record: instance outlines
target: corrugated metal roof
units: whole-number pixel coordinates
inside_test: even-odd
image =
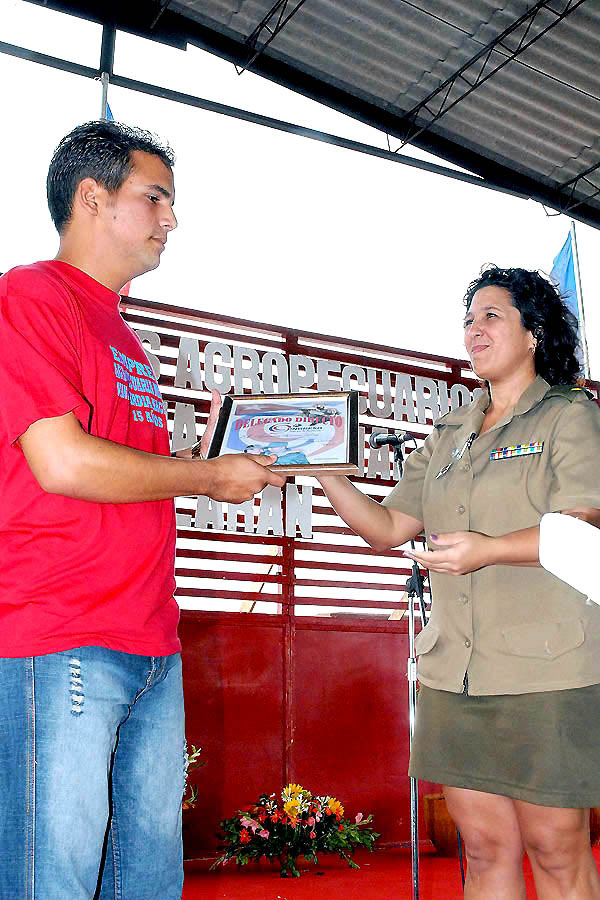
[[[598,227],[600,223],[600,72],[597,59],[600,42],[600,0],[549,0],[534,3],[516,0],[499,5],[486,0],[229,0],[134,0],[122,7],[97,0],[44,0],[45,5],[87,13],[101,21],[110,21],[108,6],[117,26],[152,34],[160,41],[176,35],[255,71],[485,177],[488,181],[520,191]]]

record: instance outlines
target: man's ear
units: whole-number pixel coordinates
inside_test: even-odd
[[[87,215],[97,216],[103,203],[106,199],[106,189],[91,177],[86,177],[78,184],[73,197],[73,212],[79,209]]]

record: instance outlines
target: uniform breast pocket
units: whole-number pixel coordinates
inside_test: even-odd
[[[418,634],[415,640],[415,651],[418,656],[423,655],[431,651],[436,644],[439,638],[440,632],[438,627],[430,623]]]
[[[547,510],[549,486],[552,476],[547,467],[547,456],[543,453],[518,457],[493,460],[487,459],[481,471],[476,472],[473,484],[473,503],[477,509],[494,509],[497,516],[498,526],[496,533],[511,531],[537,523],[539,515]]]
[[[586,636],[582,621],[570,619],[551,623],[543,623],[509,627],[502,630],[505,648],[510,654],[523,657],[540,658],[552,660],[582,645]]]

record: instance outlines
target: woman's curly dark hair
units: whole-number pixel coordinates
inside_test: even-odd
[[[475,293],[481,288],[495,286],[504,288],[510,293],[513,304],[520,312],[523,327],[532,333],[537,342],[534,358],[535,372],[544,378],[550,385],[573,384],[581,374],[581,365],[576,353],[579,345],[577,320],[567,307],[556,286],[538,272],[517,268],[502,269],[496,266],[488,266],[468,287],[464,297],[465,306],[469,309]]]

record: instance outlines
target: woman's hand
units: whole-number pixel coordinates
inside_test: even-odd
[[[429,541],[436,546],[436,550],[419,552],[412,551],[403,551],[404,555],[414,560],[424,568],[436,572],[454,575],[463,575],[477,570],[494,562],[492,547],[496,539],[476,532],[461,531],[437,535],[430,535]]]
[[[202,455],[206,460],[212,438],[218,419],[220,409],[222,405],[222,397],[218,390],[211,390],[211,404],[207,423],[201,441],[201,449]]]
[[[574,509],[569,509],[561,510],[562,514],[571,516],[579,519],[600,529],[600,509],[594,508],[576,508]]]
[[[203,459],[207,459],[211,441],[219,416],[219,411],[223,403],[223,399],[218,391],[211,391],[210,404],[210,410],[200,445]],[[192,459],[192,447],[186,447],[185,450],[178,450],[172,455],[180,459]]]
[[[222,398],[220,393],[216,390],[212,390],[211,395],[211,404],[206,426],[201,441],[201,452],[202,456],[206,461],[208,453],[222,403]],[[192,448],[188,447],[177,451],[172,455],[182,459],[192,459]]]

